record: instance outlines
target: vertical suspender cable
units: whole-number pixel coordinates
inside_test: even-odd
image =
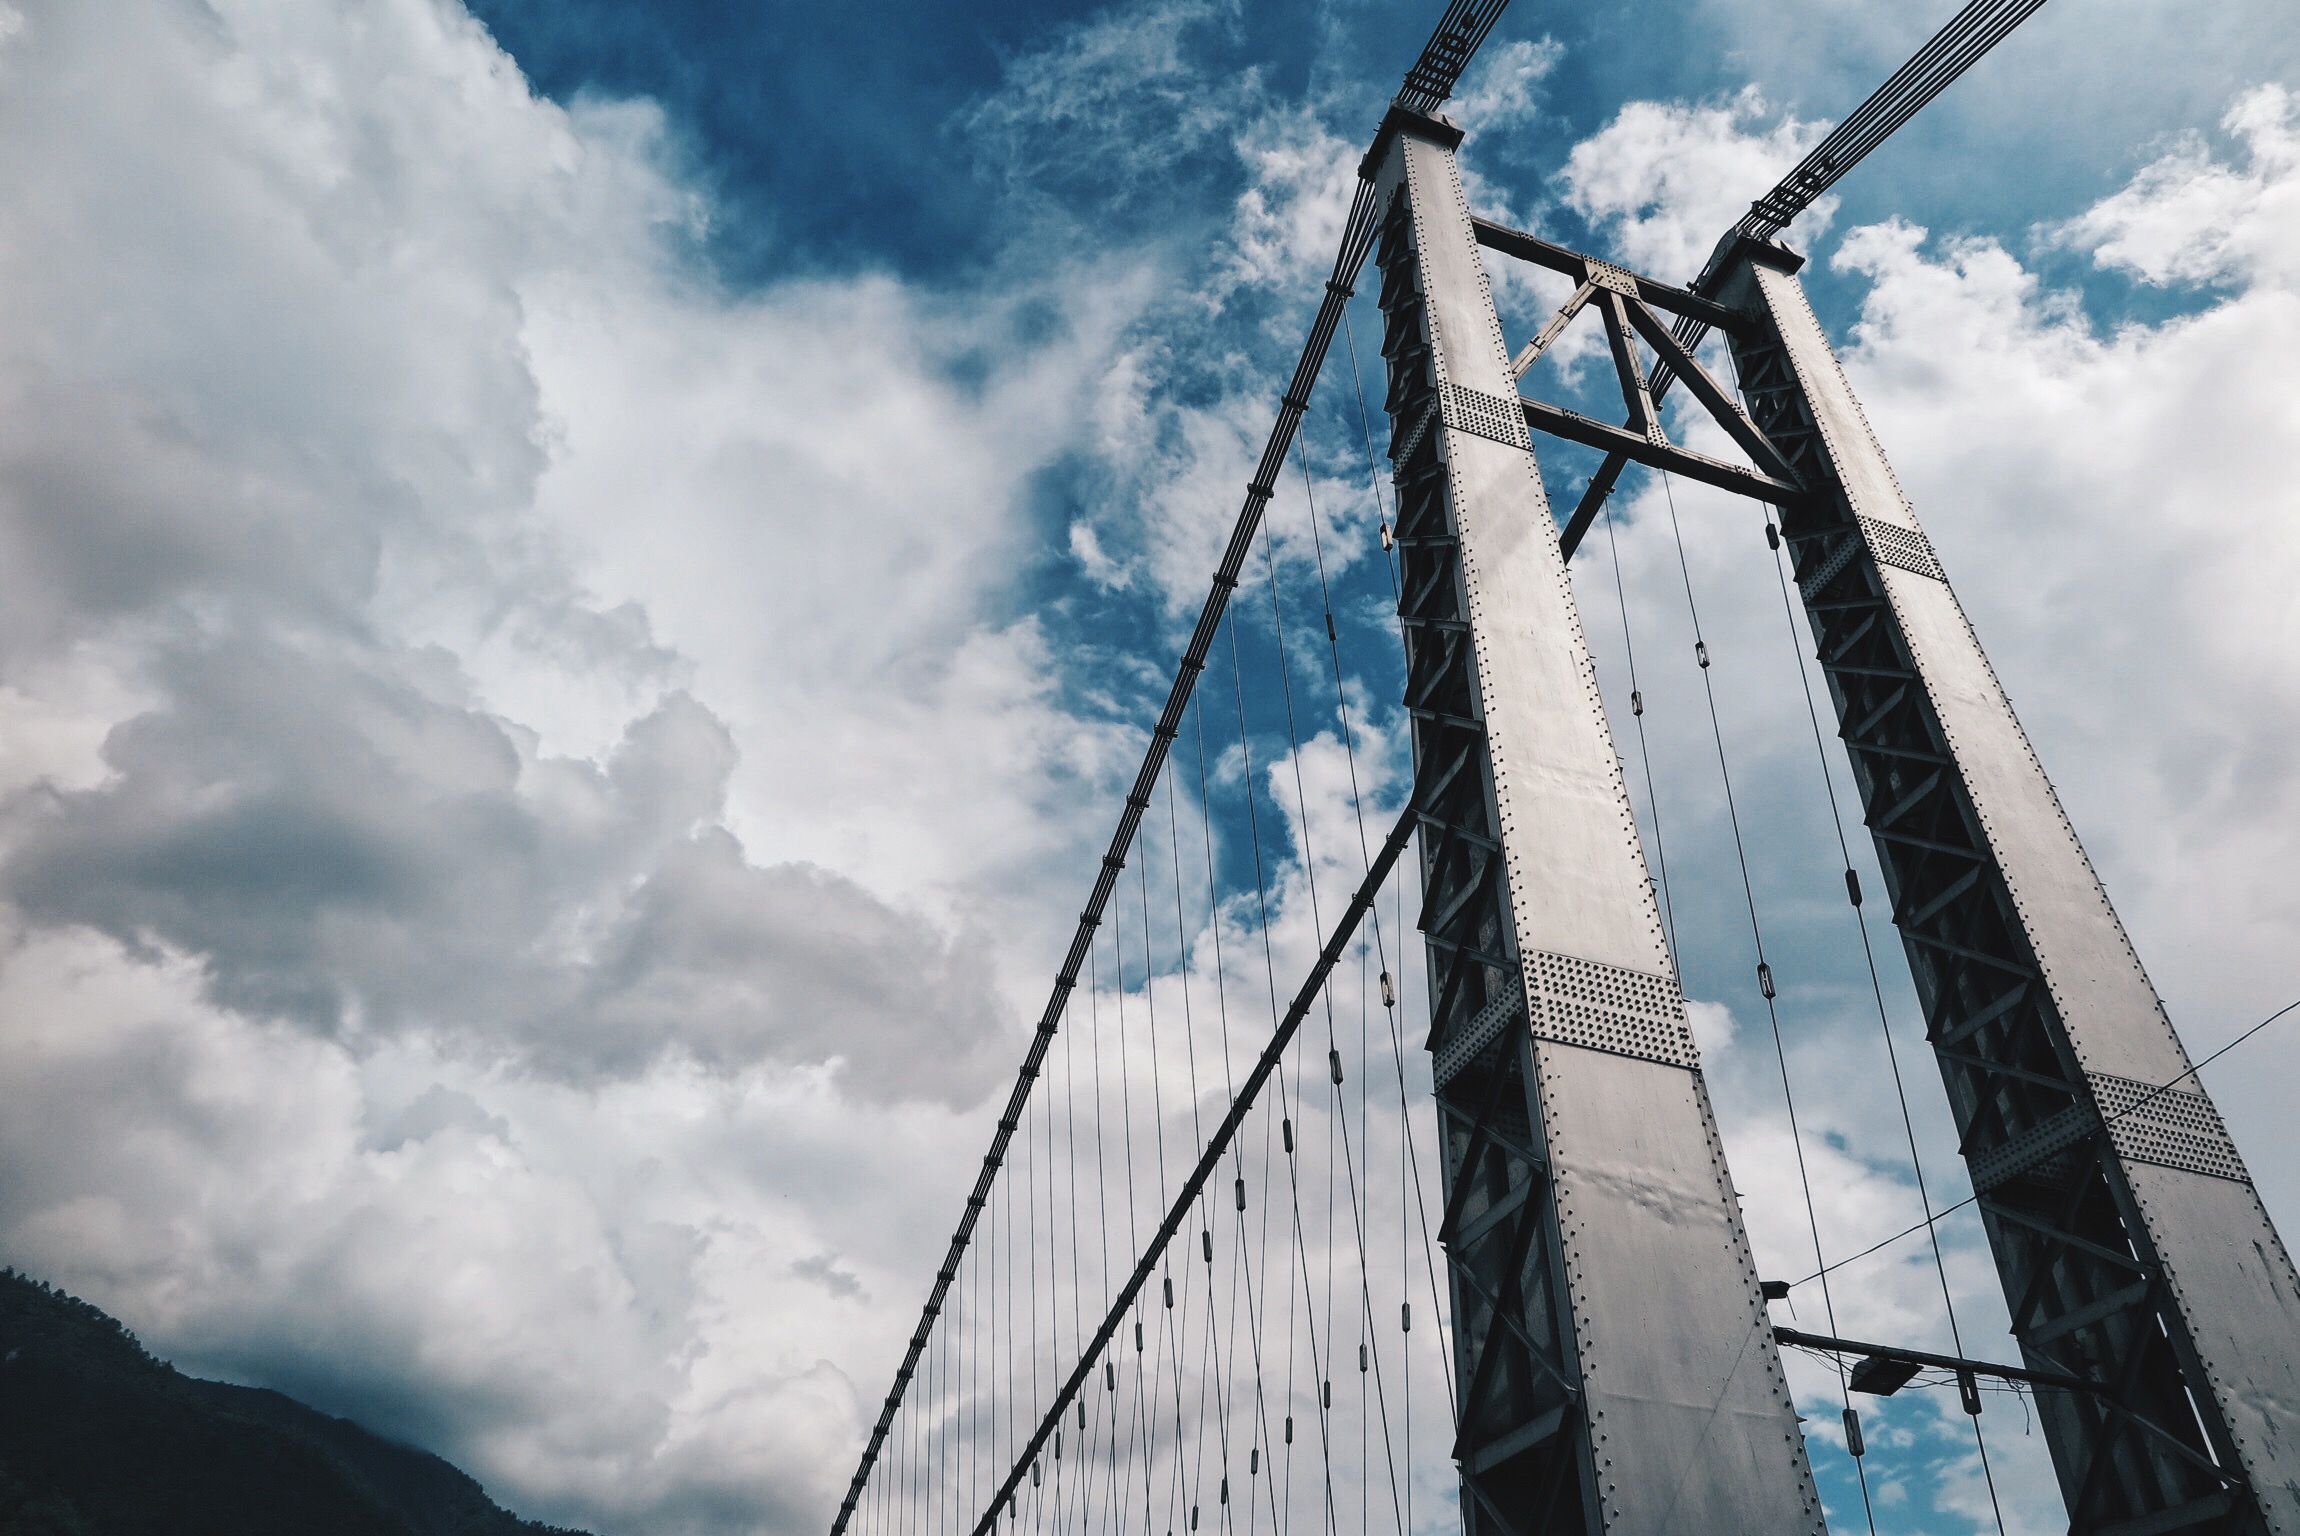
[[[1884,1041],[1940,1289],[1955,1355],[1965,1357],[1935,1218],[1913,1128],[1913,1122],[1881,987],[1881,979],[1858,889],[1843,818],[1819,724],[1816,703],[1789,596],[1777,535],[1769,538],[1777,582],[1821,772],[1870,979],[1880,1033]],[[1979,1417],[1973,1414],[1970,1421],[2000,1536],[2005,1528]]]
[[[1719,722],[1710,665],[1673,498],[1670,478],[1665,470],[1661,474],[1676,551],[1696,637],[1695,646],[1720,771],[1757,960],[1757,973],[1775,1047],[1816,1265],[1825,1268],[1815,1204],[1810,1185],[1770,968],[1766,957],[1753,888]],[[1870,1531],[1875,1536],[1875,1520],[1862,1457],[1853,1458]],[[1836,1359],[1842,1408],[1850,1414],[1849,1390],[1841,1357]],[[1832,1335],[1837,1331],[1831,1289],[1823,1282],[1824,1305]]]

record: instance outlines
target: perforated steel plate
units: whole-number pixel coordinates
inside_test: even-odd
[[[2248,1173],[2211,1101],[2203,1095],[2174,1088],[2159,1090],[2148,1083],[2097,1073],[2090,1076],[2093,1093],[2116,1149],[2123,1158],[2234,1180],[2248,1180]]]
[[[1441,1088],[1480,1054],[1510,1024],[1522,1016],[1522,989],[1512,979],[1436,1051],[1433,1058],[1433,1078]]]
[[[1533,1016],[1534,1033],[1540,1038],[1687,1068],[1698,1067],[1698,1058],[1678,987],[1671,978],[1540,951],[1533,962],[1538,1004]]]
[[[2105,1122],[2113,1148],[2121,1158],[2243,1182],[2249,1175],[2214,1107],[2204,1095],[2095,1072],[2089,1076],[2095,1105],[2075,1104],[1971,1163],[1975,1188],[1986,1193],[2023,1174],[2043,1168],[2060,1153],[2095,1134]]]
[[[1448,427],[1513,447],[1530,450],[1530,436],[1522,408],[1515,399],[1486,393],[1450,383],[1440,383],[1439,397],[1445,422]]]
[[[2062,1152],[2088,1138],[2098,1127],[2098,1118],[2088,1105],[2074,1104],[2001,1145],[1971,1158],[1969,1167],[1975,1189],[1984,1195],[2025,1173],[2042,1166]]]
[[[1814,570],[1799,580],[1799,588],[1809,602],[1832,580],[1840,573],[1862,547],[1862,541],[1847,534],[1839,534],[1833,548]]]
[[[1928,540],[1922,532],[1863,515],[1860,520],[1864,538],[1873,556],[1880,565],[1888,565],[1936,580],[1946,580]]]

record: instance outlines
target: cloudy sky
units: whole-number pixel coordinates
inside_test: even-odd
[[[186,1370],[275,1386],[455,1458],[519,1511],[611,1532],[821,1530],[908,1332],[1298,345],[1366,137],[1437,5],[719,5],[582,0],[15,0],[0,7],[0,1259],[97,1301]],[[2300,501],[2289,465],[2300,449],[2300,33],[2286,1],[2056,0],[1799,227],[1814,302],[2181,1030],[2200,1055],[2300,994]],[[1681,280],[1740,209],[1954,8],[1801,0],[1560,7],[1518,0],[1455,103],[1478,207]],[[1826,1250],[1847,1254],[1907,1223],[1916,1205],[1769,557],[1750,509],[1682,490],[1677,500],[1773,944]],[[1636,637],[1682,952],[1733,1162],[1768,1274],[1811,1268],[1770,1039],[1763,1031],[1661,487],[1628,484],[1614,563],[1595,540],[1577,575],[1610,696],[1627,697],[1622,617]],[[1340,591],[1369,799],[1397,789],[1395,668],[1347,366],[1335,366],[1308,431],[1322,544],[1298,500],[1273,515],[1289,591],[1324,557]],[[2300,1232],[2299,1027],[2267,1032],[2206,1076],[2283,1229]],[[1883,1414],[1882,1529],[1994,1529],[1955,1415],[1931,1398]],[[1902,1245],[1839,1287],[1846,1333],[1945,1340],[1929,1258]],[[1964,1191],[1890,938],[1881,951],[1936,1194]],[[2050,1473],[2013,1403],[1991,1413],[2010,1528],[2052,1528]],[[1973,1350],[2010,1350],[1977,1231],[1951,1220],[1948,1259]],[[1347,795],[1330,737],[1295,820],[1265,832],[1281,864]],[[1510,273],[1498,288],[1514,341],[1556,292]],[[1308,914],[1282,898],[1283,957],[1307,954]],[[1603,384],[1565,350],[1552,389]],[[1859,1496],[1829,1473],[1833,1517],[1850,1529]],[[1224,821],[1224,882],[1252,862]]]

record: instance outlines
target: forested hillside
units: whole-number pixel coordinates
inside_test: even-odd
[[[478,1482],[437,1456],[383,1439],[347,1420],[331,1418],[277,1392],[190,1378],[150,1356],[122,1325],[99,1309],[10,1270],[0,1270],[0,1536],[459,1536],[573,1536],[517,1517],[491,1502]]]

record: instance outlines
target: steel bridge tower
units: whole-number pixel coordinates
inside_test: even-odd
[[[1411,719],[1423,819],[1420,856],[1437,1104],[1447,1200],[1443,1225],[1455,1323],[1463,1516],[1472,1536],[1548,1531],[1821,1532],[1822,1513],[1717,1133],[1633,816],[1455,164],[1458,131],[1394,110],[1370,161],[1380,216],[1378,246]]]
[[[1185,1224],[1198,1225],[1209,1276],[1215,1248],[1202,1197],[1407,845],[1417,837],[1459,1429],[1454,1443],[1466,1536],[1792,1536],[1823,1531],[1823,1513],[1778,1348],[1783,1339],[1865,1359],[1852,1386],[1887,1392],[1919,1363],[1956,1371],[1972,1412],[1977,1375],[2029,1383],[2076,1536],[2300,1536],[2300,1280],[1796,281],[1800,261],[1772,237],[2045,0],[1973,0],[1754,205],[1690,287],[1677,287],[1471,215],[1455,159],[1462,132],[1436,115],[1507,0],[1452,0],[1367,152],[1326,291],[1019,1075],[830,1535],[845,1536],[869,1492],[873,1535],[916,1529],[918,1495],[962,1463],[977,1536],[1016,1516],[1092,1382],[1115,1394],[1119,1338]],[[1775,508],[1915,982],[2024,1364],[2014,1367],[1777,1329],[1767,1314],[1566,565],[1630,463],[1703,482]],[[904,1407],[949,1413],[947,1382],[910,1397],[975,1237],[1187,709],[1370,248],[1379,277],[1415,788],[1358,889],[1090,1337],[1075,1337],[1034,1427],[961,1433],[889,1438]],[[1519,379],[1583,310],[1602,321],[1628,420],[1619,425],[1520,394]],[[1565,307],[1513,358],[1483,266],[1488,253],[1540,265],[1577,283]],[[1561,529],[1533,452],[1537,433],[1600,448],[1607,456]],[[1672,443],[1657,403],[1679,383],[1742,453],[1733,463]],[[1711,331],[1726,338],[1739,399],[1695,355]],[[904,1480],[872,1479],[892,1445]]]
[[[1690,292],[1471,218],[1454,159],[1461,133],[1445,121],[1394,108],[1366,162],[1374,186],[1411,711],[1422,819],[1420,862],[1457,1360],[1463,1516],[1471,1534],[1818,1531],[1822,1520],[1566,573],[1566,559],[1627,461],[1678,472],[1776,505],[1921,999],[2074,1533],[2300,1532],[2300,1280],[1994,675],[1779,246],[1736,233]],[[1585,306],[1601,311],[1631,419],[1621,428],[1520,396],[1480,257],[1481,244],[1570,273],[1582,286],[1531,353]],[[1537,470],[1530,427],[1608,449],[1610,457],[1560,542]],[[1728,465],[1670,444],[1654,399],[1677,379],[1720,421],[1755,466]],[[1684,343],[1710,325],[1726,331],[1745,411],[1699,366]]]

